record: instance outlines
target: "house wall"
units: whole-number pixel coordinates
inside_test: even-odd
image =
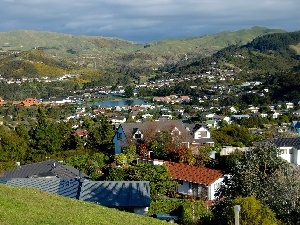
[[[294,161],[298,161],[294,158],[292,147],[280,147],[281,152],[280,157],[284,159],[290,163],[294,163]]]
[[[217,190],[220,186],[224,178],[222,177],[220,178],[208,186],[208,200],[214,200],[215,198],[215,194]]]
[[[124,147],[126,143],[126,138],[122,128],[119,126],[116,132],[114,138],[113,136],[114,150],[114,154],[120,154],[122,150],[123,146]]]
[[[194,134],[194,139],[209,138],[211,137],[210,133],[206,128],[202,127],[198,129]],[[204,134],[203,136],[204,132],[206,132],[206,133],[205,137]]]
[[[295,165],[299,165],[300,163],[300,151],[299,153],[300,150],[299,150],[295,148],[292,149],[293,155],[293,159],[292,163],[297,164]]]

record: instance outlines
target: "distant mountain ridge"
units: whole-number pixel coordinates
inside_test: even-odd
[[[0,32],[0,50],[10,50],[25,51],[38,48],[52,52],[61,53],[76,53],[80,54],[91,53],[104,53],[110,50],[127,53],[133,51],[157,53],[161,54],[174,53],[179,53],[201,49],[211,48],[213,50],[219,49],[234,44],[245,44],[258,36],[271,33],[280,33],[285,32],[284,30],[264,28],[265,27],[252,27],[254,28],[241,30],[233,32],[223,32],[215,34],[196,37],[190,37],[178,39],[164,39],[150,42],[146,44],[138,44],[131,41],[116,38],[97,36],[74,35],[51,32],[44,31],[24,30],[19,30],[7,32]]]

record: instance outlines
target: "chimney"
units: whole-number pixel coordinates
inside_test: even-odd
[[[83,171],[79,170],[79,178],[82,178],[82,172]]]

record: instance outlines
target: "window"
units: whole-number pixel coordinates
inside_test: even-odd
[[[201,137],[207,137],[207,131],[201,131],[200,133]]]
[[[136,133],[135,135],[135,139],[141,139],[141,134],[140,133]]]
[[[117,132],[119,133],[117,133],[117,139],[119,139],[117,140],[122,139],[122,133]]]

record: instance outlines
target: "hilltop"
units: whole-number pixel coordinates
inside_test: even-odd
[[[20,30],[8,32],[0,32],[0,50],[9,51],[26,51],[34,49],[41,49],[47,52],[52,52],[56,54],[63,54],[67,53],[72,54],[106,54],[138,52],[148,53],[163,54],[167,55],[172,54],[184,53],[199,50],[207,50],[210,52],[226,47],[233,44],[244,44],[259,36],[272,33],[280,33],[285,31],[277,29],[272,29],[261,27],[252,27],[254,28],[241,30],[234,32],[225,32],[197,37],[190,37],[178,39],[165,39],[153,41],[146,44],[140,44],[117,38],[94,36],[74,35],[51,32],[27,30]]]
[[[20,187],[14,187],[0,184],[0,193],[1,191],[0,200],[0,224],[12,225],[25,224],[70,224],[74,225],[78,224],[107,224],[105,225],[112,224],[117,225],[130,224],[134,225],[139,224],[151,225],[166,224],[166,222],[151,218],[121,211],[101,206],[96,204],[85,202],[63,197],[56,195],[43,192],[37,189]]]

